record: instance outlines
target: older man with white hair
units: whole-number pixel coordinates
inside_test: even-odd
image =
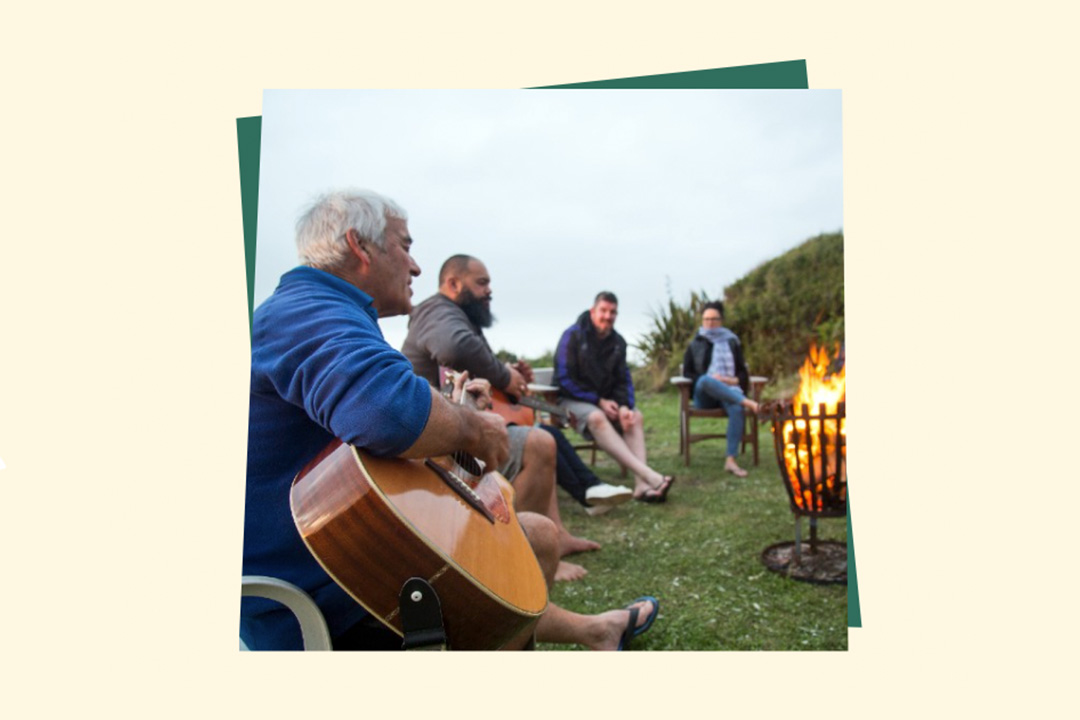
[[[403,208],[371,191],[347,191],[324,195],[302,216],[297,226],[297,244],[302,265],[284,274],[273,295],[254,311],[243,566],[245,575],[267,575],[290,581],[312,596],[326,618],[335,649],[384,649],[401,642],[335,583],[307,549],[293,522],[289,505],[290,486],[296,474],[336,438],[377,456],[428,457],[464,450],[494,467],[508,457],[507,433],[500,417],[448,402],[413,372],[408,360],[384,341],[377,319],[411,311],[411,280],[421,272],[410,253],[412,242]],[[550,603],[535,631],[538,640],[584,644],[593,649],[620,649],[651,625],[659,610],[656,599],[646,597],[624,608],[593,615],[577,615]],[[241,637],[250,649],[299,649],[301,638],[287,611],[268,601],[244,597],[241,606]],[[523,512],[519,517],[550,584],[558,560],[557,535],[550,519]]]

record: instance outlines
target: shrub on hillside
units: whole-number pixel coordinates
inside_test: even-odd
[[[752,372],[776,378],[795,372],[805,358],[812,341],[829,348],[841,343],[844,336],[844,289],[843,234],[838,232],[812,238],[788,252],[761,265],[725,289],[726,325],[739,335],[746,349],[747,362]]]
[[[668,304],[650,312],[652,324],[650,329],[638,339],[636,346],[643,354],[645,362],[634,376],[635,387],[643,387],[654,391],[663,389],[671,376],[676,374],[686,348],[700,325],[701,307],[710,300],[703,291],[691,293],[689,303],[684,306],[669,297]]]

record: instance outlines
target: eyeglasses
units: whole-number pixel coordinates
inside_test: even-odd
[[[723,317],[718,316],[703,316],[702,321],[706,323],[711,322],[721,322]]]

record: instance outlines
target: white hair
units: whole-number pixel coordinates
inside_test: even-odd
[[[319,197],[299,219],[296,226],[296,241],[299,259],[302,264],[326,270],[338,269],[344,264],[350,255],[345,236],[349,229],[355,229],[361,238],[371,242],[381,249],[385,248],[386,217],[391,217],[407,221],[407,214],[397,203],[370,190],[350,190],[330,192]]]

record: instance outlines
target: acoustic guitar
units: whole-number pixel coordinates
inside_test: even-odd
[[[501,648],[514,638],[529,634],[547,606],[547,588],[543,574],[514,512],[512,486],[496,472],[472,477],[449,458],[428,461],[376,458],[354,447],[336,440],[295,477],[290,496],[293,519],[308,548],[331,577],[360,604],[395,633],[404,636],[397,597],[405,581],[415,576],[425,579],[439,596],[447,638],[453,650],[489,650]]]
[[[535,409],[547,412],[554,417],[559,418],[571,425],[576,424],[573,414],[565,409],[558,406],[528,395],[515,396],[496,389],[492,389],[492,411],[498,414],[510,425],[532,426],[535,421]]]

